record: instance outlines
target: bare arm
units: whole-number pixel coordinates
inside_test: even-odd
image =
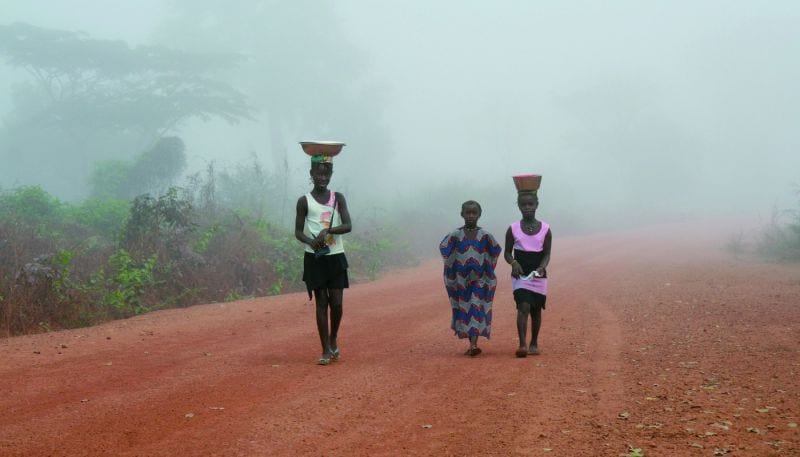
[[[522,266],[513,258],[513,253],[514,239],[511,227],[509,227],[506,233],[505,241],[504,258],[506,262],[510,264],[512,268],[512,276],[516,278],[520,276],[523,272]]]
[[[540,275],[544,275],[545,270],[549,263],[550,259],[551,248],[552,238],[551,231],[548,229],[543,245],[543,256],[539,266],[537,270]]]

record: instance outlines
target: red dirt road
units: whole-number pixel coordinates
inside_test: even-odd
[[[683,225],[580,238],[555,238],[551,271],[551,291],[540,338],[541,356],[516,359],[515,315],[506,265],[501,265],[492,341],[481,340],[484,353],[475,359],[463,356],[466,345],[449,331],[449,309],[436,260],[353,287],[345,292],[345,314],[340,339],[342,360],[324,368],[314,364],[319,351],[311,306],[304,293],[165,311],[85,329],[0,340],[0,456],[612,456],[641,454],[648,456],[747,456],[800,455],[800,309],[800,268],[734,259],[720,249],[729,235],[698,226]],[[692,233],[692,243],[680,237]]]

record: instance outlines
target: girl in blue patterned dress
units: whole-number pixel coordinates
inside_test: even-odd
[[[502,249],[493,236],[482,228],[477,226],[482,211],[479,202],[470,200],[462,204],[461,215],[464,219],[464,225],[445,236],[440,244],[439,249],[444,261],[444,282],[452,310],[451,328],[460,339],[469,338],[470,345],[465,355],[476,356],[482,352],[477,343],[479,335],[489,339],[491,334],[492,305],[497,283],[495,272],[497,261]]]

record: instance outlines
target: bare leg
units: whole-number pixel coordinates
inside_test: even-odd
[[[314,294],[316,301],[316,321],[322,349],[322,354],[321,358],[330,358],[329,334],[328,317],[328,311],[329,299],[327,289],[315,289]]]
[[[331,328],[329,338],[329,349],[332,354],[338,355],[338,345],[337,341],[338,333],[343,313],[343,289],[329,289],[329,294],[331,313],[330,311]]]
[[[542,318],[541,319],[542,310],[540,306],[535,306],[531,311],[531,341],[529,349],[529,354],[538,354],[538,336],[541,324]]]
[[[478,335],[471,335],[470,337],[469,335],[470,346],[469,348],[465,354],[473,357],[478,355],[482,352],[480,348],[478,348]]]
[[[519,341],[519,347],[516,354],[520,357],[524,357],[527,353],[526,343],[527,321],[531,306],[527,303],[518,304],[517,311],[517,325]]]

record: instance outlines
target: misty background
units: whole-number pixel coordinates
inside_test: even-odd
[[[800,116],[800,3],[789,1],[536,2],[532,1],[276,1],[146,0],[131,2],[0,0],[0,25],[24,23],[44,29],[84,33],[86,38],[119,42],[120,48],[161,47],[199,56],[226,56],[201,71],[232,90],[228,115],[185,116],[156,135],[110,133],[72,118],[73,130],[99,136],[91,148],[47,137],[47,129],[30,124],[47,105],[34,103],[35,78],[4,58],[0,70],[0,189],[37,184],[63,200],[79,200],[90,195],[99,162],[131,159],[154,148],[158,135],[180,138],[186,152],[177,186],[211,167],[233,173],[259,163],[270,183],[256,190],[270,192],[270,218],[290,228],[296,198],[309,190],[308,161],[296,142],[315,139],[345,141],[330,188],[346,193],[357,231],[363,220],[420,230],[426,247],[460,223],[460,202],[472,198],[484,205],[482,224],[500,237],[510,221],[518,217],[511,174],[542,173],[539,217],[550,222],[556,235],[648,223],[745,214],[768,218],[773,210],[794,206],[800,165],[798,120]]]

